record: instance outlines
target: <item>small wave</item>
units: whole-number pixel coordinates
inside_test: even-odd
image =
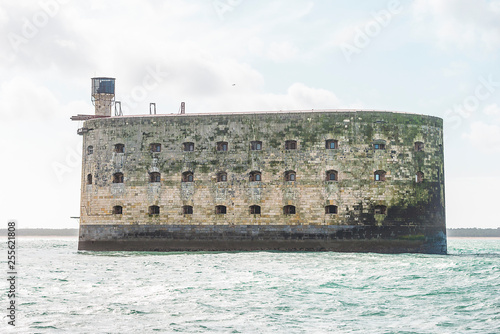
[[[161,328],[158,332],[269,333],[428,333],[453,332],[496,333],[499,321],[500,293],[498,264],[500,255],[500,243],[469,240],[449,240],[450,255],[349,253],[219,252],[183,252],[167,253],[145,252],[75,252],[76,244],[53,248],[50,243],[33,240],[23,244],[26,250],[19,276],[22,290],[18,300],[23,317],[17,328],[20,333],[70,332],[75,334],[98,333],[149,333]]]
[[[57,327],[53,326],[30,326],[31,328],[40,329],[58,329]]]
[[[493,253],[452,253],[450,254],[449,252],[448,256],[461,257],[479,257],[479,258],[483,257],[488,258],[486,257],[500,258],[500,253],[496,253],[497,252]]]

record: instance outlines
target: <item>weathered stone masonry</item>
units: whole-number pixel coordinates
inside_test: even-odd
[[[213,114],[153,115],[88,119],[83,126],[89,130],[84,136],[81,206],[80,249],[203,250],[255,249],[287,249],[401,252],[408,251],[438,253],[446,252],[445,230],[442,120],[435,117],[411,114],[369,111],[306,111],[288,112]],[[286,147],[285,141],[296,141],[296,147]],[[227,151],[219,151],[221,142],[227,143]],[[115,145],[123,144],[123,154],[116,151]]]

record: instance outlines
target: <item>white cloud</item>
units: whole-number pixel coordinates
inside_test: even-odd
[[[264,44],[262,40],[259,38],[255,36],[248,41],[247,48],[249,52],[253,55],[260,56],[262,56],[264,48]]]
[[[496,208],[498,204],[497,190],[500,186],[500,177],[461,177],[459,178],[451,178],[446,180],[446,187],[447,227],[452,228],[466,228],[470,227],[487,228],[496,228],[500,227],[500,218],[496,215],[491,215],[492,208]]]
[[[444,75],[448,77],[455,77],[460,76],[467,72],[470,68],[468,63],[461,61],[452,61],[447,67],[442,70]]]
[[[364,21],[352,22],[336,29],[331,40],[331,44],[336,46],[341,45],[345,43],[352,44],[357,32],[361,30],[363,26],[373,21],[371,18]]]
[[[496,124],[487,124],[479,121],[471,123],[470,132],[463,134],[463,138],[469,139],[472,144],[485,153],[494,154],[500,152],[500,126]]]
[[[282,25],[286,23],[294,22],[309,15],[314,7],[314,2],[306,0],[293,1],[285,0],[273,0],[275,1],[270,1],[264,6],[255,6],[256,9],[255,16],[249,17],[247,19],[263,18],[269,24],[274,26],[277,25]],[[277,16],[277,13],[284,13],[284,15]],[[244,0],[249,2],[248,0]]]
[[[0,8],[0,27],[2,27],[7,24],[7,23],[9,19],[6,10],[1,7]]]
[[[330,108],[336,108],[340,107],[340,101],[335,94],[327,90],[323,89],[312,88],[300,83],[294,83],[288,90],[288,95],[292,102],[294,108],[309,108],[313,109]]]
[[[491,116],[500,115],[500,107],[498,104],[494,103],[489,105],[488,104],[485,108],[484,106],[483,113],[486,115]]]
[[[293,83],[287,90],[285,94],[264,93],[259,91],[242,91],[238,89],[238,84],[229,86],[227,90],[221,93],[215,98],[206,97],[193,99],[193,103],[189,104],[188,112],[230,111],[264,111],[287,110],[335,109],[345,107],[340,100],[334,93],[324,89],[312,88],[307,86],[302,83]]]
[[[247,49],[250,54],[257,57],[271,60],[275,62],[282,62],[291,60],[296,59],[300,52],[299,48],[291,42],[287,41],[278,42],[274,41],[265,43],[261,38],[253,37],[248,40],[247,45]]]
[[[302,83],[293,83],[287,90],[287,94],[257,94],[253,97],[250,98],[256,110],[300,110],[323,109],[333,109],[342,107],[340,99],[333,93],[324,89],[311,88]]]
[[[500,2],[496,0],[489,1],[483,0],[474,1],[464,0],[415,0],[412,5],[412,9],[415,22],[414,25],[416,33],[426,38],[432,37],[440,48],[456,48],[473,50],[477,48],[481,50],[487,50],[498,49],[500,46],[500,20],[498,19],[500,14]]]
[[[298,48],[289,42],[273,42],[269,47],[268,54],[269,58],[277,62],[288,60],[292,58],[298,54]]]
[[[9,81],[3,82],[0,88],[0,116],[2,121],[21,120],[28,118],[42,120],[53,118],[60,109],[58,100],[46,87],[37,85],[26,77],[15,77]]]
[[[295,61],[301,58],[301,50],[294,40],[282,36],[277,27],[293,24],[311,13],[314,4],[308,0],[292,4],[287,1],[274,1],[264,6],[248,8],[244,2],[227,14],[227,20],[221,21],[210,3],[174,0],[165,3],[132,1],[118,6],[110,1],[73,2],[60,6],[57,14],[31,39],[20,47],[20,51],[14,54],[13,66],[28,77],[43,76],[38,78],[39,83],[44,80],[44,71],[53,73],[57,70],[72,86],[86,84],[90,76],[111,76],[117,78],[116,100],[126,100],[143,83],[149,69],[159,68],[168,74],[142,97],[123,107],[126,114],[144,113],[148,108],[149,102],[156,102],[160,111],[169,112],[174,110],[168,106],[183,101],[187,102],[189,112],[204,112],[226,110],[272,110],[288,108],[301,109],[342,107],[335,94],[326,90],[311,88],[299,83],[290,86],[286,94],[269,93],[264,91],[266,79],[262,74],[246,62],[242,55],[278,62]],[[36,97],[25,102],[22,109],[31,112],[35,109],[30,104],[39,106],[35,116],[51,117],[57,114],[61,104],[48,88],[28,82],[23,93],[24,82],[3,82],[11,91],[0,91],[2,109],[11,109],[24,93]],[[17,4],[10,4],[7,9],[11,12],[18,12],[28,17],[41,9],[34,1],[29,9]],[[12,29],[19,32],[23,22],[17,20],[11,24]],[[83,85],[81,98],[88,98],[88,89]],[[93,113],[87,106],[83,113]],[[237,21],[231,20],[234,16],[242,19]]]

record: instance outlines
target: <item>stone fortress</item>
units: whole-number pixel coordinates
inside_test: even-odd
[[[192,250],[321,250],[397,253],[404,252],[446,254],[443,137],[443,121],[436,117],[405,113],[359,110],[322,110],[186,114],[183,106],[180,114],[111,116],[115,82],[114,78],[93,78],[92,96],[96,109],[95,115],[78,115],[71,119],[85,121],[79,132],[83,137],[81,204],[79,250],[187,251]]]

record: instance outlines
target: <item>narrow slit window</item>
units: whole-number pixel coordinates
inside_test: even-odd
[[[194,151],[194,143],[190,142],[186,142],[184,143],[183,144],[183,150],[186,151]]]
[[[284,173],[285,181],[295,181],[296,179],[296,172],[292,170],[288,171],[287,171]]]
[[[123,183],[124,181],[124,177],[123,173],[119,172],[118,173],[114,173],[113,176],[113,183]]]
[[[286,141],[285,142],[285,150],[293,150],[297,149],[297,141],[293,140],[288,140]]]
[[[251,150],[262,150],[262,142],[260,141],[252,141],[251,144]]]
[[[331,140],[326,140],[326,149],[337,149],[338,147],[338,140],[329,139]]]
[[[219,205],[221,206],[216,206],[216,211],[215,209],[216,214],[226,214],[227,212],[226,206]]]
[[[92,185],[93,179],[92,174],[88,174],[87,177],[87,185]]]
[[[124,144],[115,144],[115,148],[114,149],[115,153],[124,153]]]
[[[250,206],[250,214],[256,215],[260,215],[261,213],[261,207],[257,205],[252,205],[254,206]]]
[[[292,215],[296,214],[296,207],[292,205],[288,205],[283,207],[283,214],[286,215]]]
[[[377,181],[385,181],[386,179],[386,172],[382,170],[379,170],[374,173],[374,180]]]
[[[158,172],[153,172],[149,174],[150,178],[150,183],[157,183],[161,182],[161,174]]]
[[[228,151],[228,143],[226,142],[217,142],[217,151]]]
[[[193,172],[189,171],[182,173],[182,182],[193,182],[194,180],[194,176]]]
[[[157,143],[154,143],[150,144],[150,151],[154,153],[157,152],[161,152],[161,144]]]
[[[330,170],[326,172],[326,181],[338,181],[338,172],[334,170]]]
[[[227,173],[225,172],[221,172],[217,173],[217,182],[227,182]]]
[[[325,207],[325,214],[336,214],[338,213],[338,209],[337,206],[333,205],[329,205]]]
[[[422,183],[424,180],[424,173],[420,171],[419,170],[416,174],[416,183]]]
[[[149,216],[150,215],[159,215],[160,213],[160,207],[155,205],[148,207]]]
[[[252,171],[251,173],[250,171],[249,181],[252,182],[257,182],[261,181],[261,172],[259,171]]]
[[[415,151],[424,151],[424,143],[422,142],[415,142]]]
[[[182,207],[183,213],[185,215],[192,215],[193,213],[193,207],[188,205]]]
[[[375,206],[374,210],[374,214],[378,214],[385,215],[387,212],[387,207],[382,205],[377,205],[379,206]]]
[[[89,155],[93,154],[94,150],[93,151],[93,146],[91,145],[87,147],[87,154]]]
[[[117,215],[121,215],[123,211],[123,210],[122,206],[114,206],[112,212],[113,214]]]

